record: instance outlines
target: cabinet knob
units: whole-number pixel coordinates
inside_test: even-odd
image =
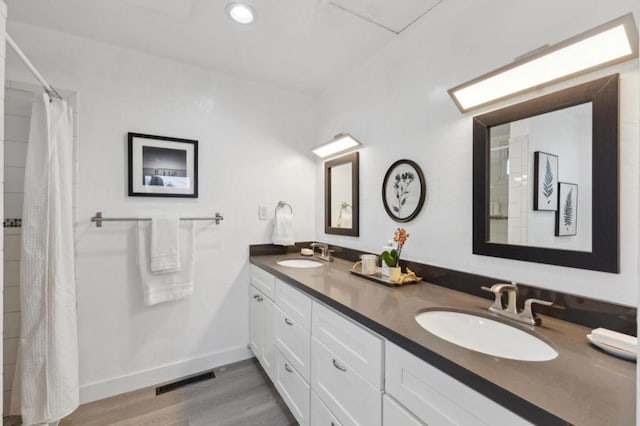
[[[286,324],[292,326],[293,324],[293,322],[287,318],[284,319],[284,320]]]
[[[290,373],[294,372],[293,371],[290,366],[286,363],[284,365],[285,370]]]
[[[337,359],[333,359],[332,361],[335,368],[346,373],[347,369],[339,364],[336,360]]]

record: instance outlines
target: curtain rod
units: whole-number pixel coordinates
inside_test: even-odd
[[[51,97],[55,97],[61,100],[63,99],[59,93],[48,83],[29,60],[26,56],[13,40],[8,33],[5,33],[7,43],[16,54],[36,78],[43,86],[44,89]]]

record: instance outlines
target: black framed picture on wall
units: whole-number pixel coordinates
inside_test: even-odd
[[[382,199],[385,210],[392,219],[397,222],[408,222],[415,218],[420,212],[424,204],[426,196],[426,184],[423,172],[418,164],[411,160],[406,159],[402,159],[393,163],[387,171],[384,177],[382,188]]]
[[[129,132],[128,137],[128,196],[179,197],[198,198],[198,140],[193,140]]]

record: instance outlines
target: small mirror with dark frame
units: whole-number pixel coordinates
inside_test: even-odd
[[[473,126],[473,253],[477,254],[615,273],[619,272],[618,197],[618,152],[619,76],[610,76],[474,117]]]
[[[324,170],[325,178],[325,233],[349,236],[359,236],[359,156],[358,151],[326,162]]]

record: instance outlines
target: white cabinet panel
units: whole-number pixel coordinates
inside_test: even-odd
[[[266,296],[273,300],[275,299],[275,295],[276,279],[274,276],[260,268],[252,264],[250,266],[250,274],[251,272],[250,282]]]
[[[375,388],[360,376],[347,362],[331,351],[313,336],[312,341],[312,371],[311,386],[320,398],[344,426],[351,425],[374,426],[381,425],[382,411],[381,391]]]
[[[256,357],[269,377],[273,380],[273,358],[275,334],[274,331],[274,319],[275,307],[272,301],[261,292],[251,285],[250,287],[249,301],[250,305],[250,328],[249,332],[250,342],[250,347]]]
[[[275,375],[275,385],[280,394],[300,425],[305,426],[309,426],[310,402],[310,387],[279,351],[275,349],[275,363],[274,367]]]
[[[322,402],[312,389],[311,394],[311,404],[310,425],[313,426],[343,426],[337,419]]]
[[[383,396],[383,426],[425,426],[425,424],[419,420],[398,403],[387,395]]]
[[[275,307],[275,344],[307,382],[310,382],[310,334],[309,330],[303,328],[297,321],[284,313],[279,307]]]
[[[311,307],[312,305],[311,298],[288,284],[280,280],[276,280],[276,303],[280,309],[284,312],[305,330],[309,331],[311,324]]]
[[[387,341],[386,346],[385,377],[385,386],[387,393],[399,401],[419,418],[430,426],[445,425],[531,425],[527,421],[427,363],[395,345]]]
[[[383,389],[383,340],[366,329],[319,303],[314,301],[313,306],[312,336],[316,338],[334,353],[350,365],[351,369],[355,371],[373,386],[379,389]]]

